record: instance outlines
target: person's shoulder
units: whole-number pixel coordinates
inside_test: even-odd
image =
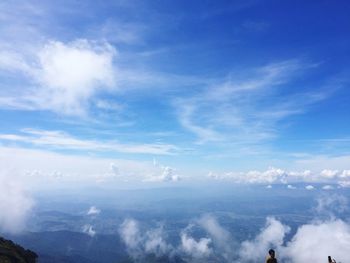
[[[275,258],[268,257],[266,260],[266,263],[277,263],[277,259]]]

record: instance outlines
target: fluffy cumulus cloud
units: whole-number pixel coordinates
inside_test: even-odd
[[[269,167],[266,171],[260,171],[254,170],[246,172],[229,172],[217,177],[223,179],[228,179],[238,183],[265,183],[269,184],[276,183],[286,183],[290,181],[294,181],[299,178],[305,178],[310,176],[311,172],[307,170],[300,172],[289,172],[282,169],[273,167]]]
[[[253,240],[246,241],[241,244],[240,251],[240,262],[258,262],[266,253],[270,247],[275,248],[280,261],[289,263],[310,262],[326,262],[328,256],[330,255],[339,262],[347,262],[350,256],[350,252],[347,248],[350,244],[350,224],[336,217],[335,212],[344,212],[347,208],[347,200],[344,196],[334,194],[330,195],[324,195],[317,199],[317,206],[315,207],[316,217],[310,222],[303,225],[299,226],[295,233],[288,241],[286,235],[291,229],[275,218],[267,218],[266,224]]]
[[[339,262],[347,262],[350,255],[348,248],[350,244],[350,225],[339,219],[311,222],[307,224],[300,226],[293,237],[287,242],[286,237],[289,227],[284,225],[279,221],[274,218],[268,218],[266,225],[257,236],[253,240],[245,241],[241,244],[240,251],[240,257],[238,262],[244,263],[249,262],[261,262],[264,258],[271,247],[276,250],[278,259],[283,262],[291,263],[308,262],[326,262],[328,256],[331,255]]]
[[[198,221],[199,226],[201,226],[211,238],[213,247],[224,260],[230,260],[234,257],[234,253],[232,249],[232,246],[236,244],[235,243],[229,231],[228,231],[222,227],[214,217],[209,215],[206,215],[201,217]]]
[[[138,247],[141,241],[141,236],[138,224],[138,222],[132,219],[126,219],[122,224],[119,229],[119,232],[122,239],[126,246],[129,250],[136,250]]]
[[[33,199],[28,195],[23,186],[19,181],[14,178],[14,176],[6,172],[0,171],[0,231],[3,232],[15,233],[21,231],[25,226],[26,221],[33,207],[34,203]]]
[[[181,235],[181,250],[185,253],[191,257],[201,259],[199,258],[204,258],[209,256],[212,252],[212,250],[209,246],[211,242],[211,238],[201,238],[197,240],[190,236],[184,231]]]
[[[133,219],[126,219],[121,225],[119,229],[119,233],[121,238],[125,245],[129,254],[135,259],[139,259],[143,258],[146,254],[153,254],[157,256],[161,256],[166,254],[171,251],[171,247],[165,240],[165,235],[162,226],[146,231],[142,231],[141,227],[139,222]]]
[[[301,262],[325,262],[329,255],[333,256],[338,262],[348,262],[350,255],[349,249],[350,243],[350,228],[349,224],[339,219],[333,220],[322,222],[317,222],[304,225],[299,228],[290,242],[288,242],[286,246],[281,248],[281,256],[286,258],[286,262],[296,263]]]
[[[156,182],[175,182],[180,180],[181,178],[176,171],[177,170],[169,166],[164,166],[160,164],[155,160],[153,162],[153,170],[151,174],[145,180],[145,181]]]
[[[269,249],[272,248],[276,250],[276,254],[280,262],[292,263],[309,262],[326,262],[329,254],[339,262],[347,262],[350,256],[348,248],[350,244],[350,224],[336,217],[334,212],[347,210],[347,198],[335,194],[329,195],[325,194],[316,200],[318,205],[314,208],[315,218],[308,222],[297,227],[291,235],[291,228],[275,217],[267,217],[265,224],[253,237],[240,243],[234,240],[234,234],[224,227],[211,215],[205,215],[195,220],[185,228],[179,231],[179,242],[177,246],[170,245],[162,227],[148,230],[142,230],[140,223],[132,219],[126,219],[120,228],[120,234],[130,254],[138,260],[150,252],[158,256],[167,255],[171,257],[176,256],[187,262],[224,262],[253,263],[262,262],[265,258]]]
[[[1,65],[15,71],[22,73],[35,88],[25,91],[20,97],[12,94],[6,97],[2,97],[2,106],[31,109],[48,110],[54,111],[60,114],[71,115],[85,115],[88,108],[89,108],[92,97],[101,91],[111,89],[115,87],[115,71],[113,62],[116,54],[116,50],[106,42],[90,41],[84,39],[80,39],[67,43],[56,41],[50,41],[40,48],[30,57],[34,57],[29,61],[17,53],[8,53],[1,55],[2,60]]]
[[[256,239],[244,241],[241,245],[239,256],[242,262],[255,262],[257,258],[263,259],[267,251],[272,247],[280,247],[283,243],[286,232],[287,234],[290,230],[289,227],[284,225],[279,221],[272,217],[267,218],[265,227],[261,231],[255,238]]]
[[[267,170],[263,171],[254,170],[246,172],[229,172],[221,174],[216,174],[211,172],[208,177],[213,179],[220,180],[229,180],[238,183],[263,184],[267,184],[269,185],[277,183],[288,184],[287,188],[291,189],[294,187],[290,184],[299,182],[310,183],[314,182],[323,183],[338,184],[343,187],[350,186],[350,174],[349,170],[337,171],[339,170],[323,170],[319,172],[313,172],[309,170],[299,171],[288,171],[278,168],[273,167],[269,167]],[[332,188],[328,186],[323,190],[329,190]]]
[[[133,219],[127,219],[120,225],[119,232],[120,236],[126,247],[129,254],[135,259],[139,260],[143,258],[148,254],[152,254],[158,257],[165,255],[169,257],[178,256],[183,257],[190,261],[193,260],[195,261],[201,259],[209,257],[211,255],[212,251],[211,245],[212,239],[208,237],[194,238],[191,234],[191,228],[194,226],[191,224],[181,231],[179,235],[180,242],[176,248],[167,241],[167,236],[164,231],[163,226],[159,226],[146,230],[141,228],[140,222]]]
[[[144,238],[145,242],[144,245],[144,249],[146,253],[152,253],[158,256],[164,255],[171,250],[171,246],[165,241],[165,235],[163,231],[163,227],[161,226],[154,229],[152,229],[146,232]]]
[[[121,238],[126,246],[128,252],[134,259],[141,259],[148,254],[153,254],[159,257],[165,255],[170,258],[179,257],[188,262],[200,262],[203,260],[210,258],[219,258],[225,261],[229,260],[233,258],[232,245],[235,244],[229,232],[219,225],[215,218],[209,215],[205,215],[187,226],[179,232],[179,243],[175,246],[168,241],[163,226],[158,227],[146,230],[142,230],[139,222],[133,219],[126,219],[120,227],[119,232]],[[194,236],[194,230],[200,229],[204,232],[205,236]],[[216,255],[213,254],[214,250],[218,252]]]
[[[92,225],[87,224],[85,225],[84,225],[82,229],[83,233],[85,233],[91,237],[94,237],[96,235],[96,231],[94,229]]]
[[[311,185],[309,185],[305,186],[305,189],[308,190],[314,190],[315,188],[315,187]]]
[[[330,190],[334,189],[334,187],[330,185],[326,185],[321,188],[324,190]]]
[[[101,210],[95,207],[96,206],[91,206],[88,211],[87,214],[87,215],[91,215],[91,216],[100,214]]]
[[[113,86],[114,82],[113,58],[115,54],[115,50],[111,46],[106,43],[101,44],[90,42],[86,40],[78,40],[71,43],[65,43],[54,41],[47,44],[39,53],[39,67],[37,70],[37,80],[41,83],[41,87],[39,91],[39,97],[44,99],[51,109],[55,111],[67,114],[82,114],[86,105],[89,100],[99,89]],[[44,102],[39,101],[40,104]]]

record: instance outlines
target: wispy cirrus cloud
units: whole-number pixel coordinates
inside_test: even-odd
[[[308,64],[298,60],[288,60],[280,62],[269,64],[246,73],[242,76],[230,76],[227,80],[215,85],[211,85],[203,90],[185,98],[179,98],[174,101],[174,106],[176,109],[178,120],[183,127],[197,136],[199,143],[214,141],[237,141],[256,142],[276,137],[278,133],[276,128],[279,123],[287,119],[291,116],[304,113],[308,106],[327,98],[328,93],[321,90],[309,92],[295,93],[290,91],[291,87],[289,85],[293,81],[295,76],[302,74],[307,70],[317,66],[313,64]],[[283,94],[282,89],[289,89],[289,92]]]
[[[174,154],[179,150],[176,146],[169,144],[156,143],[144,144],[125,144],[114,141],[101,141],[80,139],[72,136],[67,133],[60,131],[51,131],[28,129],[23,129],[21,134],[0,134],[0,140],[4,142],[13,142],[26,144],[30,146],[43,147],[54,149],[59,149],[80,150],[116,152],[140,154],[145,154],[168,155]]]

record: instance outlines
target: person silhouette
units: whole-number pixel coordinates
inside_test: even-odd
[[[336,263],[336,261],[335,260],[330,257],[332,256],[328,256],[328,262],[331,263]]]
[[[272,249],[271,248],[268,252],[269,255],[268,256],[266,260],[266,263],[277,263],[277,259],[275,257],[275,251]]]

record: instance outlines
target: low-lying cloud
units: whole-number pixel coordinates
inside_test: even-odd
[[[133,219],[126,219],[121,225],[119,229],[119,233],[121,238],[125,245],[128,252],[133,258],[138,259],[142,258],[145,254],[154,254],[157,256],[161,256],[171,252],[172,248],[165,240],[165,234],[161,225],[157,227],[146,231],[142,231],[139,222]]]
[[[162,256],[167,255],[172,260],[175,256],[180,258],[185,262],[222,262],[255,263],[264,261],[270,247],[275,249],[277,257],[280,262],[290,263],[311,262],[326,262],[329,254],[339,262],[347,262],[350,256],[350,224],[331,213],[324,217],[324,213],[329,207],[342,208],[346,202],[343,196],[336,195],[328,196],[324,195],[317,200],[317,206],[314,210],[316,214],[314,219],[307,223],[299,226],[292,233],[292,228],[273,216],[267,217],[265,225],[251,238],[239,243],[234,238],[234,234],[223,227],[214,216],[207,215],[195,220],[179,232],[177,244],[170,243],[163,228],[147,230],[141,230],[140,222],[133,219],[126,219],[120,228],[120,234],[131,256],[139,259],[150,253],[157,251],[156,256]],[[193,231],[194,228],[201,231]]]
[[[94,206],[91,206],[88,211],[87,214],[87,215],[91,215],[91,216],[100,214],[101,210]]]
[[[256,237],[252,240],[248,240],[243,242],[239,250],[239,255],[240,261],[245,262],[253,262],[260,258],[263,259],[267,252],[271,247],[281,247],[283,244],[285,235],[290,231],[289,227],[284,225],[279,221],[275,218],[271,217],[267,217],[265,226]]]
[[[84,225],[82,229],[83,233],[85,233],[91,237],[94,237],[96,235],[96,231],[92,225],[87,224],[85,225]]]
[[[0,171],[0,232],[4,232],[15,233],[19,232],[24,229],[28,216],[29,216],[34,204],[34,200],[28,195],[20,181],[16,180],[15,176],[9,173]]]

